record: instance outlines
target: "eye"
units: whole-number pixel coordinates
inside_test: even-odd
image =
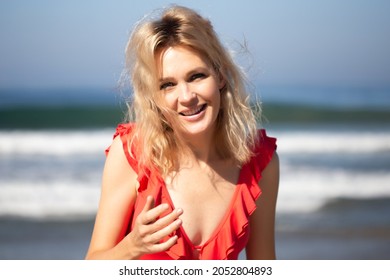
[[[174,83],[172,82],[167,82],[160,85],[160,90],[166,90],[174,86]]]
[[[206,77],[207,76],[203,73],[196,73],[192,75],[191,75],[189,79],[189,81],[194,81],[198,79],[202,79]]]

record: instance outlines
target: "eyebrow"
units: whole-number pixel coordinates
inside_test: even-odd
[[[211,72],[209,68],[201,66],[200,67],[196,67],[188,72],[187,72],[185,76],[188,77],[196,73],[201,72],[205,72],[209,73]],[[159,80],[159,82],[162,82],[174,80],[176,79],[172,77],[167,76],[169,77],[161,77]]]

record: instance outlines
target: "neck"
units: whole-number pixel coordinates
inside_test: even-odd
[[[207,133],[207,134],[195,136],[193,135],[190,137],[183,139],[190,139],[186,143],[189,149],[188,154],[189,158],[186,157],[187,160],[194,161],[201,163],[205,163],[208,164],[219,159],[218,153],[217,152],[215,140],[214,133]]]

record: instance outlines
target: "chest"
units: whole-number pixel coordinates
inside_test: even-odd
[[[170,197],[175,208],[183,208],[183,213],[181,216],[183,230],[194,245],[200,245],[205,243],[215,232],[224,220],[231,210],[237,188],[237,183],[240,171],[238,167],[233,166],[228,168],[220,169],[219,172],[212,170],[207,171],[195,168],[181,170],[166,182],[167,189]]]

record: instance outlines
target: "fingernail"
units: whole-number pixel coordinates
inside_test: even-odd
[[[184,211],[180,208],[179,208],[176,210],[177,214],[182,214],[183,212]]]
[[[169,208],[168,204],[164,203],[165,204],[162,204],[163,209],[165,210]]]

